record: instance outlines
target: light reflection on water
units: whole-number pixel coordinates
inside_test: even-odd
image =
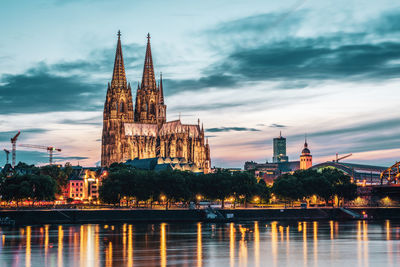
[[[17,228],[0,227],[0,266],[27,266],[31,267],[54,266],[60,267],[111,266],[193,266],[201,267],[212,266],[297,266],[327,266],[331,265],[350,266],[397,266],[400,261],[400,222],[388,221],[372,223],[365,221],[339,222],[335,221],[323,222],[253,222],[218,224],[204,223],[182,224],[136,224],[102,225],[95,224],[77,225],[55,225],[29,226]]]

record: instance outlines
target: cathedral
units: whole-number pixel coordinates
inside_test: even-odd
[[[103,116],[102,148],[101,161],[101,166],[108,166],[113,163],[136,159],[161,158],[182,158],[207,172],[210,168],[210,148],[204,136],[204,129],[199,120],[197,124],[182,124],[180,119],[167,122],[166,114],[167,107],[164,102],[162,75],[156,82],[153,64],[149,33],[147,37],[147,45],[143,70],[142,81],[138,85],[136,93],[135,106],[133,102],[131,87],[126,78],[121,42],[120,32],[118,32],[118,38],[112,80],[108,85]]]

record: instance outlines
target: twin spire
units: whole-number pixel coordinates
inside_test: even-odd
[[[113,75],[112,80],[112,86],[121,88],[125,87],[127,82],[126,77],[123,58],[121,42],[121,33],[119,30],[117,34],[118,38],[115,58]],[[148,32],[147,38],[147,42],[146,53],[144,63],[143,75],[142,78],[141,89],[147,89],[154,90],[157,88],[156,83],[152,58],[150,40],[150,35]],[[164,103],[163,94],[162,76],[161,74],[159,87],[160,89],[160,102]]]

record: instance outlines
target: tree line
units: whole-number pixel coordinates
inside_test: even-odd
[[[176,201],[186,204],[201,200],[220,201],[224,208],[226,198],[235,204],[240,202],[246,206],[250,201],[258,203],[268,203],[272,193],[281,200],[292,202],[297,200],[304,201],[315,195],[324,200],[328,205],[336,195],[341,202],[356,199],[357,186],[351,181],[350,177],[337,169],[310,170],[300,170],[293,173],[283,174],[275,180],[272,187],[267,186],[263,180],[255,178],[253,174],[246,172],[231,172],[222,170],[209,174],[199,174],[188,172],[166,170],[159,172],[138,170],[120,163],[113,163],[109,169],[109,175],[103,182],[99,189],[100,198],[104,203],[117,204],[126,199],[147,203],[151,208],[154,202],[163,202],[167,207]],[[62,190],[68,183],[68,179],[72,172],[72,168],[69,164],[62,168],[54,165],[50,166],[37,167],[23,163],[19,163],[12,174],[0,173],[0,193],[2,200],[20,202],[24,200],[39,201],[54,201],[56,194],[62,194]]]
[[[4,170],[0,175],[0,191],[1,199],[5,201],[15,201],[18,205],[22,200],[40,201],[50,201],[55,200],[56,194],[62,194],[62,189],[67,185],[69,176],[72,172],[72,167],[66,163],[65,167],[61,168],[55,165],[48,165],[41,167],[37,167],[33,165],[29,165],[20,162],[14,169],[8,173]]]
[[[103,202],[111,204],[118,204],[123,199],[134,199],[137,203],[140,201],[147,203],[151,208],[154,202],[161,202],[165,203],[167,209],[172,202],[180,202],[185,203],[196,202],[200,199],[213,200],[220,200],[223,208],[225,204],[225,199],[232,198],[234,203],[242,203],[246,205],[250,201],[257,195],[259,202],[268,202],[270,195],[270,191],[263,180],[258,181],[251,173],[243,172],[218,171],[211,174],[199,174],[188,172],[166,170],[161,172],[139,170],[128,167],[121,164],[113,164],[110,168],[110,174],[104,181],[99,190],[100,198]]]
[[[327,205],[336,195],[341,203],[345,201],[352,200],[357,197],[357,185],[351,181],[351,177],[336,169],[332,168],[326,168],[321,170],[311,170],[313,169],[295,171],[293,174],[288,173],[282,175],[275,180],[271,191],[277,196],[284,200],[292,202],[296,200],[305,200],[315,195],[324,200]]]

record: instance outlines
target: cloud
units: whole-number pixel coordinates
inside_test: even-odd
[[[335,151],[342,153],[367,151],[372,150],[389,149],[397,147],[400,147],[400,139],[398,132],[400,129],[400,119],[396,118],[392,118],[390,119],[377,121],[367,122],[351,127],[345,127],[307,133],[307,137],[311,142],[319,139],[318,143],[323,141],[323,145],[326,147],[333,142],[340,145],[340,151]],[[248,145],[252,145],[257,146],[267,144],[272,142],[272,138],[262,138],[257,140],[247,141],[241,144]],[[296,134],[285,136],[288,141],[293,140],[303,140],[305,134]]]
[[[87,111],[102,110],[106,92],[107,84],[111,79],[115,54],[115,48],[106,48],[94,50],[90,52],[88,58],[72,61],[64,61],[53,64],[47,64],[41,61],[24,73],[16,74],[6,74],[1,77],[0,90],[0,114],[25,113],[38,113],[60,111]],[[136,44],[123,45],[123,52],[130,56],[124,56],[126,69],[140,69],[138,62],[144,57],[144,47]],[[108,80],[98,77],[102,75],[110,77]]]
[[[55,156],[57,157],[53,157],[57,162],[61,162],[71,160],[82,160],[87,159],[90,157],[74,156],[64,156],[66,157],[60,156]]]
[[[61,111],[92,110],[99,110],[101,107],[97,101],[100,98],[104,98],[106,85],[82,82],[82,77],[76,76],[63,77],[51,74],[48,68],[41,64],[36,67],[29,70],[25,74],[7,75],[3,76],[4,85],[0,85],[0,114],[23,113],[35,113]]]
[[[241,88],[248,82],[272,81],[280,82],[277,89],[301,89],[316,81],[324,80],[371,81],[379,82],[398,77],[400,70],[400,43],[396,37],[400,32],[399,21],[400,14],[398,10],[384,14],[370,21],[355,25],[353,32],[335,32],[313,37],[301,37],[297,33],[306,22],[308,12],[303,10],[286,16],[289,12],[261,14],[225,22],[217,25],[213,29],[206,30],[204,34],[212,49],[217,49],[218,60],[203,69],[200,78],[180,80],[166,80],[166,94],[173,94],[185,91],[191,91],[212,88],[224,89]]]
[[[230,75],[226,75],[222,73],[215,74],[211,74],[208,76],[201,77],[197,79],[184,79],[186,80],[178,79],[174,80],[170,79],[163,79],[163,84],[165,88],[163,93],[167,96],[173,95],[185,91],[192,91],[218,87],[219,88],[224,87],[228,88],[231,87],[236,86],[239,81],[239,77],[237,77]]]
[[[21,133],[18,139],[23,138],[27,135],[36,134],[42,134],[48,131],[46,129],[36,128],[32,128],[28,129],[20,129]],[[18,130],[14,130],[16,131],[10,131],[0,132],[0,142],[10,142],[10,139],[15,136],[18,132]]]
[[[95,117],[90,118],[86,119],[76,120],[69,119],[65,119],[59,122],[59,123],[64,124],[81,125],[88,125],[101,126],[103,123],[101,119],[102,118],[97,116]]]
[[[286,125],[278,124],[272,123],[274,124],[269,125],[269,127],[274,128],[286,128],[287,126]]]
[[[49,161],[49,156],[47,152],[43,151],[27,150],[23,150],[26,148],[17,148],[17,152],[16,156],[17,162],[22,162],[30,164],[35,164],[40,163],[47,164]],[[89,158],[90,157],[80,156],[63,156],[59,154],[55,154],[53,157],[54,162],[61,162],[79,160],[84,160]],[[0,157],[3,160],[4,157]],[[10,156],[10,161],[11,159],[11,154]]]
[[[111,78],[113,70],[114,61],[116,52],[115,47],[111,48],[96,49],[90,52],[86,59],[82,59],[73,61],[64,61],[53,64],[50,67],[51,71],[53,72],[65,74],[80,74],[84,73],[86,76],[94,74],[98,75],[103,74],[107,75]],[[130,44],[122,44],[123,55],[125,68],[126,70],[133,69],[141,69],[145,53],[145,46],[132,43]],[[127,76],[127,80],[130,81],[129,76]]]
[[[229,108],[237,107],[245,105],[247,103],[212,103],[210,104],[188,105],[178,105],[174,106],[169,110],[172,111],[184,111],[182,112],[191,111],[196,111],[215,110]]]
[[[383,120],[365,123],[351,127],[340,128],[336,129],[315,132],[307,134],[307,136],[312,137],[333,136],[353,134],[360,133],[371,133],[375,131],[381,132],[392,129],[399,128],[400,130],[400,118],[393,118],[391,119]],[[301,135],[295,135],[298,136],[303,136]]]
[[[227,132],[234,131],[238,132],[249,131],[261,131],[258,129],[253,128],[239,127],[222,127],[218,128],[210,128],[206,129],[206,132]]]

